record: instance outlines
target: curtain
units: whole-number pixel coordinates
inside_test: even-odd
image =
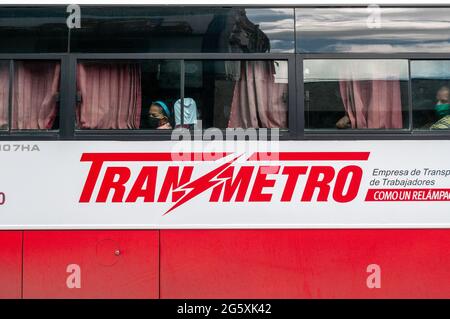
[[[78,63],[77,82],[78,91],[81,96],[81,100],[77,108],[77,123],[79,128],[88,129],[136,129],[140,127],[141,107],[141,72],[139,64],[121,63]]]
[[[1,62],[0,65],[0,130],[7,129],[8,123],[8,114],[9,92],[9,64]]]
[[[241,79],[235,84],[234,89],[228,126],[232,128],[287,128],[287,83],[275,83],[275,70],[273,61],[241,61]]]
[[[351,80],[351,74],[347,79],[339,82],[341,96],[345,110],[350,120],[352,128],[383,129],[403,128],[400,80],[393,78],[386,80],[380,79],[376,75],[372,81],[366,78],[362,80]]]
[[[58,110],[58,100],[60,77],[60,66],[59,62],[47,61],[19,61],[15,63],[15,69],[13,93],[12,129],[51,129],[54,123]]]

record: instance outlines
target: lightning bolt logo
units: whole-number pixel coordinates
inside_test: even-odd
[[[177,190],[190,190],[183,195],[170,209],[163,214],[163,216],[185,203],[202,193],[211,188],[223,182],[230,178],[218,178],[217,176],[219,175],[234,163],[242,155],[239,155],[228,162],[223,164],[215,169],[193,181],[179,187]]]

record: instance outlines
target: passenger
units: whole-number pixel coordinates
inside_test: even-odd
[[[436,96],[437,102],[434,109],[437,117],[439,120],[430,127],[432,129],[450,129],[450,105],[449,101],[450,95],[450,89],[446,86],[442,86],[437,92]]]
[[[172,129],[170,122],[170,110],[164,102],[160,101],[156,101],[151,104],[148,114],[147,123],[148,128],[153,129]]]
[[[345,115],[336,122],[336,127],[339,129],[347,129],[351,128],[351,123],[350,119],[348,115]]]
[[[450,106],[449,101],[450,89],[446,86],[442,86],[438,91],[436,95],[437,102],[435,106],[435,112],[439,119],[443,118],[445,116],[450,115]]]

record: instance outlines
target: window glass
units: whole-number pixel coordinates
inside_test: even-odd
[[[186,61],[185,70],[184,125],[188,127],[192,127],[198,124],[197,120],[201,120],[201,125],[203,129],[214,127],[222,129],[227,128],[288,128],[288,65],[287,61],[262,60],[258,61],[240,60],[201,60],[199,61]],[[179,105],[176,105],[175,114],[180,114]],[[178,120],[175,125],[181,125]]]
[[[450,52],[450,8],[435,7],[431,8],[415,8],[411,7],[397,8],[380,8],[375,6],[356,8],[296,8],[296,17],[297,52],[355,52],[374,53],[411,52]]]
[[[109,6],[105,7],[81,7],[82,22],[80,28],[71,30],[71,52],[216,52],[294,52],[294,9],[262,9],[228,8],[214,7],[210,8],[196,7],[120,7]]]
[[[60,7],[49,6],[45,7],[2,7],[0,10],[0,39],[1,43],[0,48],[0,53],[35,53],[58,52],[67,52],[68,44],[68,29],[66,23],[67,14],[65,7]]]
[[[10,80],[9,63],[8,61],[0,60],[0,130],[8,130],[9,120],[8,110],[9,108],[9,90]]]
[[[181,61],[177,60],[114,61],[79,61],[77,69],[77,109],[76,116],[78,129],[170,129],[174,127],[173,105],[180,97],[180,69]]]
[[[436,60],[434,61],[411,61],[412,94],[413,110],[413,118],[414,128],[419,129],[450,129],[450,60]]]
[[[21,61],[14,61],[14,75],[12,99],[11,130],[50,130],[59,128],[59,115],[60,77],[61,66],[59,61],[33,60],[25,60]]]
[[[295,51],[295,38],[294,34],[295,30],[294,15],[294,9],[286,8],[261,8],[257,9],[245,9],[245,15],[253,25],[257,26],[269,40],[270,48],[266,51],[273,52],[281,52],[286,53]]]
[[[262,60],[258,61],[190,60],[184,61],[172,60],[118,61],[79,61],[77,73],[77,129],[172,129],[176,127],[195,128],[287,128],[288,106],[287,61]],[[181,66],[184,62],[184,98],[181,100]]]
[[[408,118],[408,60],[374,60],[304,60],[305,112],[305,129],[311,129],[400,129],[409,127]]]

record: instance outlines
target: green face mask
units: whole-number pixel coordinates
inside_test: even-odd
[[[444,104],[437,104],[435,107],[435,111],[436,113],[440,118],[446,116],[446,115],[450,115],[450,104],[448,103]]]

